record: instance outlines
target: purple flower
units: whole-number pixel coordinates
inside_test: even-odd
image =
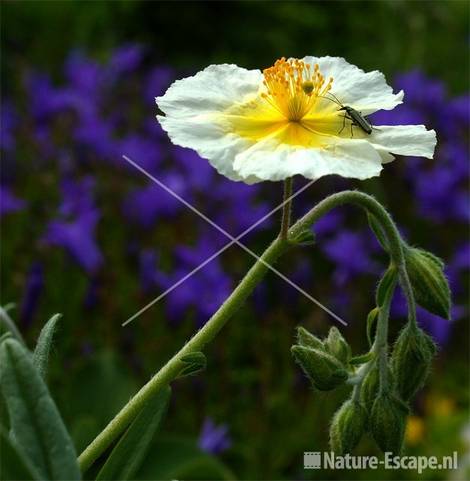
[[[403,74],[397,75],[394,84],[396,88],[404,90],[405,94],[406,103],[419,106],[420,108],[425,109],[440,107],[445,100],[446,94],[446,90],[444,84],[440,81],[426,77],[422,71],[416,69]]]
[[[338,231],[344,221],[344,217],[343,213],[338,210],[333,210],[319,219],[315,224],[313,229],[316,235],[321,238],[328,235]]]
[[[146,102],[150,104],[155,105],[155,97],[162,95],[173,81],[175,77],[175,72],[171,67],[160,66],[153,69],[148,75],[146,81],[144,93]],[[156,120],[153,121],[156,123]]]
[[[145,187],[134,190],[125,199],[123,205],[123,214],[130,220],[140,225],[144,228],[148,228],[152,227],[159,217],[167,218],[176,214],[186,207],[180,202],[159,186],[152,182]],[[161,182],[184,199],[192,202],[191,196],[188,194],[187,185],[183,177],[174,173],[168,173],[157,177]]]
[[[67,111],[75,112],[80,116],[90,116],[96,113],[97,106],[95,102],[88,92],[84,92],[71,88],[57,88],[53,86],[50,79],[47,75],[35,73],[29,76],[27,81],[29,93],[31,111],[36,121],[40,122],[49,121],[55,119],[59,113]]]
[[[46,244],[59,246],[64,248],[85,271],[90,274],[94,273],[103,265],[103,257],[95,239],[95,230],[100,216],[97,210],[93,210],[82,214],[72,221],[53,221],[49,223],[43,240]]]
[[[228,433],[228,426],[224,424],[220,425],[216,425],[210,417],[207,417],[204,421],[199,438],[198,446],[201,450],[211,454],[218,454],[230,448],[232,443],[232,442]]]
[[[430,170],[421,173],[415,180],[415,192],[418,203],[420,213],[424,216],[438,222],[444,221],[450,217],[466,217],[468,218],[468,209],[461,205],[462,200],[465,204],[465,200],[455,195],[459,190],[459,186],[461,179],[457,172],[443,167],[437,166]],[[466,195],[462,192],[461,195]]]
[[[43,265],[38,262],[34,262],[28,274],[24,293],[21,308],[21,313],[20,317],[22,325],[26,327],[30,326],[34,316],[37,310],[40,297],[44,288],[44,272]]]
[[[103,160],[115,159],[123,154],[116,147],[116,142],[114,138],[114,127],[111,122],[94,115],[90,115],[81,119],[74,131],[74,137],[76,142],[81,146],[86,148]]]
[[[115,76],[130,73],[137,69],[140,65],[142,61],[144,53],[144,49],[141,45],[135,44],[126,44],[114,50],[108,64],[109,74]]]
[[[101,266],[103,262],[103,257],[95,239],[95,230],[100,217],[99,211],[95,208],[92,193],[94,186],[93,178],[87,177],[77,182],[67,179],[61,184],[63,192],[61,205],[59,207],[59,219],[51,221],[48,225],[42,241],[49,245],[55,245],[63,247],[87,273],[95,273]]]
[[[340,286],[345,284],[352,278],[360,274],[378,272],[378,267],[371,257],[373,249],[371,237],[363,233],[347,230],[343,230],[330,240],[322,244],[323,249],[328,258],[336,264],[336,269],[334,275],[336,284]]]
[[[15,147],[16,143],[14,134],[14,130],[18,124],[18,120],[16,112],[11,102],[6,100],[2,100],[2,108],[0,112],[0,147],[6,151],[12,151]]]
[[[119,156],[118,160],[134,174],[143,175],[135,169],[135,167],[122,160],[121,156],[125,155],[139,165],[145,170],[152,174],[157,175],[157,168],[160,164],[163,158],[163,153],[159,145],[153,140],[138,134],[131,134],[119,140],[119,145],[118,150]]]
[[[416,316],[417,315],[418,324],[434,338],[435,342],[441,345],[445,345],[449,339],[453,325],[455,321],[449,321],[431,313],[425,309],[419,306],[417,306]],[[391,317],[406,319],[407,315],[407,306],[406,301],[401,291],[399,289],[394,297],[391,308]],[[451,312],[451,316],[454,320],[462,315],[462,308],[458,306],[454,306]]]
[[[103,69],[96,61],[92,60],[81,51],[75,49],[69,56],[66,61],[64,66],[65,76],[69,83],[70,87],[81,94],[83,101],[88,102],[90,95],[95,103],[99,100],[99,95],[104,85],[105,79]]]
[[[3,216],[9,213],[16,212],[22,210],[26,207],[26,203],[24,200],[20,199],[14,195],[8,187],[0,185],[0,216]]]
[[[203,159],[193,150],[175,146],[171,147],[171,153],[173,158],[182,169],[189,185],[196,190],[204,192],[209,188],[215,176],[214,170],[207,160]]]
[[[94,178],[89,175],[78,181],[68,178],[63,181],[61,186],[62,194],[62,201],[59,208],[60,214],[66,217],[70,217],[75,215],[79,215],[84,212],[87,212],[94,209],[94,203],[93,194],[96,183]]]
[[[217,257],[169,293],[165,299],[167,315],[172,322],[179,322],[192,312],[198,325],[203,325],[215,312],[231,293],[232,284],[230,279],[224,272]],[[201,237],[195,247],[180,246],[174,250],[176,268],[169,274],[156,269],[155,265],[157,258],[152,251],[145,251],[141,254],[140,261],[141,282],[145,291],[149,291],[154,285],[163,291],[170,288],[184,277],[200,264],[216,252],[217,248],[214,244],[212,237]]]

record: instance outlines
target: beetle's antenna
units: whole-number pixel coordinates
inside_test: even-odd
[[[343,105],[335,95],[330,92],[326,92],[325,95],[318,97],[324,98],[333,102],[342,107]],[[331,95],[334,97],[333,99],[325,96],[327,95]]]

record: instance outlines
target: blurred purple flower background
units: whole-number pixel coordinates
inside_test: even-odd
[[[5,223],[23,238],[21,262],[11,264],[22,273],[16,286],[23,294],[21,319],[25,327],[34,325],[35,313],[40,308],[41,298],[54,282],[46,275],[53,267],[58,252],[66,254],[70,266],[64,276],[80,270],[86,280],[84,288],[61,294],[64,298],[78,296],[84,309],[95,308],[124,320],[222,247],[227,239],[195,217],[187,209],[122,159],[124,153],[235,236],[243,231],[280,202],[280,186],[275,184],[249,186],[229,181],[217,173],[193,151],[171,145],[157,123],[154,97],[163,93],[172,80],[185,74],[167,66],[147,66],[145,48],[130,43],[114,51],[106,62],[99,62],[76,50],[67,57],[60,82],[30,68],[22,72],[22,103],[14,96],[2,99],[0,144],[4,163],[0,191],[0,211]],[[451,98],[442,83],[417,70],[395,76],[393,88],[405,90],[405,103],[392,111],[380,111],[370,118],[374,124],[422,123],[438,132],[438,146],[435,159],[400,158],[386,168],[382,179],[363,184],[379,197],[385,197],[390,210],[411,242],[444,257],[455,301],[452,323],[419,309],[419,321],[443,347],[451,336],[452,324],[466,316],[464,279],[470,266],[470,246],[458,240],[464,238],[470,217],[469,198],[469,95]],[[314,291],[321,286],[322,302],[347,313],[358,298],[373,297],[372,292],[362,292],[361,279],[376,280],[384,268],[381,250],[362,219],[358,224],[348,209],[330,213],[316,225],[317,245],[304,251],[289,265],[291,278]],[[199,327],[217,310],[252,262],[236,245],[168,295],[163,304],[171,328],[189,320]],[[299,296],[274,281],[258,288],[253,300],[257,317],[268,319],[285,299],[294,314]],[[208,417],[201,432],[200,448],[216,454],[231,446],[226,426],[217,426]],[[352,186],[343,179],[330,179],[296,199],[295,212],[304,212],[312,206],[312,198],[319,200],[333,191]],[[276,233],[276,217],[261,224],[245,241],[259,253]],[[397,296],[392,314],[402,318],[405,314],[403,299]],[[134,279],[115,296],[116,278]]]

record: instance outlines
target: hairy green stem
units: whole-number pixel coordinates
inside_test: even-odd
[[[206,344],[211,341],[244,302],[265,275],[269,268],[264,263],[273,264],[290,246],[289,242],[277,238],[261,256],[262,261],[258,260],[252,267],[236,288],[219,309],[197,333],[160,369],[120,411],[115,417],[95,439],[82,453],[78,459],[81,470],[85,472],[93,463],[128,426],[141,410],[146,402],[155,393],[167,385],[177,377],[184,365],[181,361],[182,357],[192,352],[203,350]]]
[[[287,240],[288,236],[288,232],[290,225],[291,220],[291,216],[292,200],[290,200],[284,204],[282,212],[281,228],[280,232],[280,236],[282,240]],[[284,202],[292,196],[293,180],[292,176],[284,181],[284,191],[283,200]]]
[[[396,226],[391,217],[382,205],[372,197],[359,191],[344,191],[332,195],[322,201],[312,209],[291,228],[290,233],[292,237],[298,234],[312,225],[320,218],[334,208],[342,205],[349,204],[357,205],[362,208],[371,213],[379,222],[389,243],[390,255],[392,263],[397,267],[401,287],[407,300],[408,308],[408,317],[411,324],[416,325],[416,304],[411,284],[407,273],[405,260],[403,250],[403,242]]]
[[[287,251],[300,233],[307,229],[333,208],[350,203],[358,205],[371,212],[379,221],[389,242],[392,261],[399,269],[403,289],[409,301],[409,308],[414,305],[414,298],[406,271],[401,238],[394,224],[386,210],[372,197],[357,191],[345,191],[331,196],[321,202],[289,229],[290,217],[290,207],[283,219],[283,231],[286,237],[279,236],[268,248],[261,257],[252,267],[236,288],[219,309],[207,322],[139,391],[121,410],[114,418],[84,451],[79,457],[79,463],[82,473],[86,471],[93,463],[124,431],[142,409],[148,399],[176,378],[184,366],[180,358],[192,352],[203,350],[206,344],[211,341],[244,302],[268,271],[266,264],[273,264],[281,255]],[[292,188],[292,178],[286,185],[287,192]]]
[[[396,284],[396,279],[394,285],[390,287],[387,295],[382,306],[380,308],[378,316],[376,334],[374,345],[374,351],[376,352],[378,359],[380,386],[380,392],[386,392],[389,388],[388,370],[387,366],[388,350],[388,329],[390,309],[392,299]]]

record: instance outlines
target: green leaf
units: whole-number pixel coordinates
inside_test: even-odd
[[[0,336],[0,344],[5,340],[11,338],[13,338],[13,336],[11,332],[6,332]]]
[[[315,236],[315,235],[311,230],[307,229],[303,231],[302,231],[294,238],[290,239],[290,243],[298,245],[303,246],[309,246],[314,245],[316,241]]]
[[[7,311],[10,310],[0,306],[0,322],[1,332],[9,332],[19,341],[25,345],[24,340],[21,334],[16,326],[14,322],[10,317]],[[6,306],[6,307],[11,309],[10,304]]]
[[[232,481],[236,479],[234,475],[223,463],[213,456],[201,451],[194,440],[169,436],[164,439],[155,439],[151,447],[150,453],[146,458],[141,468],[134,478],[137,480],[167,480],[176,479],[209,480],[207,479]]]
[[[206,356],[201,352],[197,351],[192,353],[187,354],[181,357],[181,361],[186,365],[180,372],[178,377],[184,377],[189,375],[193,375],[205,369],[207,364]]]
[[[389,296],[391,296],[396,285],[398,273],[395,267],[390,266],[385,273],[379,283],[376,294],[376,302],[378,307],[382,307]]]
[[[158,392],[146,405],[121,438],[97,476],[96,480],[127,480],[134,479],[137,472],[146,456],[155,433],[157,430],[166,411],[171,392],[171,388],[167,387]]]
[[[47,373],[48,360],[53,338],[58,321],[62,315],[60,314],[54,314],[42,329],[35,348],[33,356],[33,361],[36,367],[36,368],[43,378],[45,378]]]
[[[367,337],[369,345],[369,347],[371,347],[373,342],[373,337],[372,332],[376,323],[377,322],[380,311],[380,307],[376,307],[370,311],[367,317],[366,328]]]
[[[0,474],[0,479],[12,481],[21,480],[21,481],[32,480],[41,480],[40,476],[34,469],[31,463],[21,451],[14,441],[10,439],[7,430],[2,426],[0,426],[0,441],[1,451]]]
[[[47,387],[34,366],[31,354],[16,339],[7,339],[0,346],[0,362],[2,366],[0,373],[0,385],[9,414],[11,428],[15,441],[31,461],[43,480],[80,480],[80,473],[73,444],[65,427],[56,406],[50,396]]]
[[[387,252],[389,252],[389,245],[382,228],[380,224],[374,215],[367,211],[367,216],[370,227],[383,249]]]
[[[372,359],[374,355],[372,352],[369,352],[365,354],[352,357],[349,362],[352,365],[359,365],[364,364]]]

